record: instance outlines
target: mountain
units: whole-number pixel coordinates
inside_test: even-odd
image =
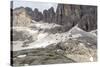
[[[56,12],[56,16],[55,20],[56,18],[56,23],[63,25],[68,28],[67,30],[71,29],[71,28],[77,24],[78,24],[78,26],[82,29],[86,31],[90,31],[98,28],[96,28],[97,26],[97,7],[95,6],[79,5],[70,5],[62,4],[58,4]]]
[[[47,10],[46,9],[42,12],[44,13],[40,12],[36,7],[33,11],[31,8],[27,7],[23,8],[25,7],[20,7],[13,10],[13,21],[14,23],[12,24],[16,25],[16,24],[21,26],[21,25],[25,26],[23,25],[28,25],[33,21],[31,20],[39,21],[37,22],[42,21],[48,23],[54,23],[58,24],[63,25],[63,29],[66,31],[67,31],[77,24],[79,25],[77,26],[86,31],[89,31],[97,29],[97,7],[95,6],[79,5],[74,5],[62,4],[58,4],[56,11],[57,12],[55,12],[53,7],[52,7]]]
[[[10,10],[14,13],[12,13],[13,20],[12,24],[14,25],[11,27],[12,35],[12,42],[11,40],[13,47],[12,51],[13,53],[13,61],[15,65],[21,65],[26,64],[30,65],[35,64],[45,64],[50,63],[48,64],[55,63],[63,63],[82,62],[88,62],[97,61],[97,8],[96,6],[78,5],[74,5],[58,4],[58,5],[55,13],[53,6],[47,10],[46,8],[43,12],[44,13],[40,12],[36,7],[33,11],[31,8],[27,7],[21,7]]]

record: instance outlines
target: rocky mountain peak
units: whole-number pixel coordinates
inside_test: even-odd
[[[62,4],[58,4],[56,11],[57,12],[55,12],[53,7],[49,8],[48,10],[46,9],[42,12],[44,13],[40,12],[36,7],[33,11],[31,8],[27,7],[23,8],[25,7],[21,7],[14,9],[13,13],[14,15],[14,22],[17,22],[13,24],[15,25],[18,24],[25,21],[26,22],[21,24],[24,24],[29,25],[25,23],[31,23],[31,19],[32,20],[38,21],[36,22],[43,21],[49,23],[54,23],[62,25],[66,32],[67,31],[71,29],[71,28],[77,24],[78,24],[78,27],[86,31],[89,31],[97,29],[97,7],[95,6],[91,6],[83,5],[85,6],[81,5],[76,5]],[[26,20],[21,20],[24,19]],[[22,18],[20,19],[18,18]]]
[[[32,19],[31,20],[31,16],[29,15],[24,7],[19,7],[21,8],[15,8],[17,9],[13,10],[13,25],[16,26],[26,26],[30,24]]]

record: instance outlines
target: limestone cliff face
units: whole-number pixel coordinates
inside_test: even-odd
[[[56,19],[55,17],[56,23],[60,24],[64,26],[65,29],[66,27],[66,32],[68,30],[77,24],[77,20],[78,22],[80,18],[80,6],[74,5],[58,4],[56,12]]]
[[[36,7],[33,12],[32,19],[36,21],[41,21],[43,18],[43,16],[41,12],[40,12]]]
[[[52,7],[47,10],[46,9],[42,12],[44,13],[40,12],[36,7],[33,11],[31,8],[27,7],[26,8],[22,7],[17,8],[13,10],[13,25],[16,26],[16,25],[19,26],[26,26],[30,24],[32,19],[33,20],[34,20],[38,22],[39,21],[43,21],[49,23],[54,23],[62,25],[63,29],[66,31],[70,30],[71,28],[77,24],[79,25],[77,26],[86,31],[89,31],[97,29],[97,7],[95,6],[79,5],[75,5],[63,4],[58,4],[56,11],[57,12],[55,12],[53,7]]]
[[[13,26],[29,26],[27,25],[31,24],[32,18],[31,20],[31,16],[27,14],[26,10],[22,7],[20,8],[19,8],[13,11]]]
[[[81,18],[78,24],[80,28],[86,31],[89,31],[97,29],[97,7],[95,6],[80,6],[81,8]]]
[[[43,21],[48,22],[50,23],[55,22],[55,15],[54,8],[52,6],[50,9],[46,10],[43,11]]]
[[[55,22],[64,26],[64,29],[65,27],[67,31],[68,30],[77,24],[78,24],[78,26],[82,29],[86,31],[90,31],[96,29],[97,29],[97,7],[95,6],[79,5],[70,5],[66,4],[68,5],[64,4],[58,4],[55,17],[56,17],[55,20],[57,21]]]

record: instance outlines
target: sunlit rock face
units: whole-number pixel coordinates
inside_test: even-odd
[[[25,9],[26,8],[21,7],[19,8],[14,10],[13,13],[13,26],[28,26],[31,22],[32,20],[30,15],[28,15],[28,14]]]

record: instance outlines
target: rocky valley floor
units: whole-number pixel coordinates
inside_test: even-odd
[[[12,52],[12,56],[11,58],[13,67],[14,66],[22,66],[33,65],[50,64],[66,63],[70,63],[87,62],[93,62],[97,61],[97,39],[96,30],[94,30],[90,32],[86,32],[81,29],[77,27],[77,25],[73,27],[73,28],[66,32],[60,31],[59,33],[59,28],[61,28],[61,25],[56,24],[52,23],[51,24],[47,23],[39,22],[35,22],[37,23],[34,23],[28,27],[13,27],[13,36],[14,41],[12,41],[12,47],[13,47],[11,51]]]

